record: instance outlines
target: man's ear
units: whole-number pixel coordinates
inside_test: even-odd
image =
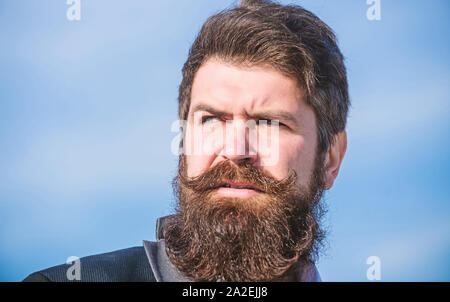
[[[336,134],[334,142],[329,148],[326,155],[324,169],[325,167],[325,185],[324,189],[328,190],[332,187],[335,180],[338,175],[341,164],[346,151],[347,145],[347,136],[345,130]]]

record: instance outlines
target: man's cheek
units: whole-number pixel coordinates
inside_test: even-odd
[[[207,156],[203,155],[189,155],[191,156],[187,156],[187,162],[186,160],[187,166],[187,176],[190,177],[194,177],[199,175],[203,173],[207,168],[208,159]]]
[[[271,127],[260,127],[258,130],[258,136],[257,149],[259,154],[260,160],[260,165],[266,167],[273,167],[279,165],[281,142],[280,139],[279,126],[273,126]]]
[[[213,125],[191,125],[187,133],[186,138],[187,144],[187,148],[191,153],[187,153],[195,156],[210,156],[215,154],[219,154],[222,147],[224,143],[223,127],[217,123]]]
[[[209,127],[205,127],[203,131],[203,137],[202,146],[203,154],[209,156],[216,155],[220,154],[222,148],[224,144],[224,133],[222,125],[214,125]]]

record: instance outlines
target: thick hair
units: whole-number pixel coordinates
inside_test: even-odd
[[[183,78],[180,86],[178,99],[179,105],[178,111],[180,120],[187,120],[191,99],[191,91],[194,78],[197,71],[206,60],[213,57],[225,62],[238,66],[270,66],[285,75],[297,80],[301,88],[305,91],[306,101],[313,109],[315,113],[318,131],[318,152],[325,152],[334,141],[335,135],[345,129],[348,109],[350,105],[346,72],[343,56],[338,48],[335,35],[331,29],[315,15],[299,6],[293,5],[283,6],[267,0],[242,0],[240,6],[222,11],[207,20],[195,40],[190,50],[182,71]]]

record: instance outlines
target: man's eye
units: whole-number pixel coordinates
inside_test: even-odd
[[[263,119],[259,120],[257,122],[258,126],[260,124],[264,124],[268,125],[277,124],[280,126],[286,126],[286,125],[282,123],[277,120]]]
[[[202,117],[201,123],[203,124],[209,122],[214,121],[214,119],[218,120],[218,118],[214,116],[206,116]]]

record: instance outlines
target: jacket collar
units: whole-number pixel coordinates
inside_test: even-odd
[[[143,243],[146,253],[148,259],[154,275],[157,282],[186,282],[191,280],[184,277],[170,261],[168,256],[165,250],[165,243],[163,234],[164,226],[173,216],[173,215],[158,218],[156,225],[156,242],[148,241],[143,240]]]
[[[156,242],[146,241],[143,242],[146,253],[148,259],[155,278],[157,282],[186,282],[191,281],[182,275],[170,261],[165,250],[165,243],[163,239]]]
[[[143,243],[145,251],[154,275],[157,282],[187,282],[191,281],[183,275],[170,261],[165,249],[165,242],[163,236],[164,225],[174,216],[172,215],[158,218],[156,228],[156,242],[148,241],[144,240]],[[308,264],[303,268],[304,272],[302,278],[298,278],[298,281],[303,282],[320,282],[321,280],[318,270],[314,264]]]

